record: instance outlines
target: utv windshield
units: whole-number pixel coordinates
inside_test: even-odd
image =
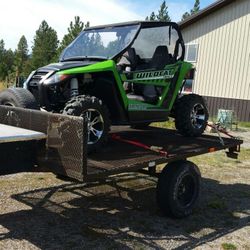
[[[139,27],[139,25],[129,25],[131,26],[111,27],[103,28],[84,31],[64,50],[60,57],[60,61],[65,61],[81,59],[86,58],[111,58],[120,52],[124,49],[131,43],[134,38]]]

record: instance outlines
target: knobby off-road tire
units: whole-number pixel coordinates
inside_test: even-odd
[[[78,116],[86,116],[88,122],[87,135],[88,153],[91,153],[97,151],[105,144],[108,138],[108,133],[110,129],[110,123],[109,112],[106,106],[102,102],[102,101],[95,97],[81,95],[73,98],[67,103],[64,109],[63,114],[67,115]]]
[[[206,104],[204,100],[201,96],[194,94],[191,94],[183,96],[178,100],[177,101],[175,109],[175,124],[176,128],[182,135],[187,136],[194,136],[192,137],[200,136],[204,131],[206,127],[208,118],[208,112]]]
[[[181,161],[173,162],[168,164],[162,171],[158,180],[157,189],[157,194],[156,196],[158,205],[161,210],[165,215],[173,217],[180,218],[186,217],[192,213],[195,206],[199,197],[200,189],[200,183],[201,177],[200,172],[197,166],[193,163],[188,161],[183,160]]]
[[[34,97],[31,92],[26,89],[22,88],[10,88],[0,92],[0,105],[4,105],[18,107],[30,109],[39,109],[38,103],[36,101]]]

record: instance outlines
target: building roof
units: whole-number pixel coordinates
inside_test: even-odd
[[[237,0],[217,0],[212,4],[187,18],[183,21],[179,23],[180,28],[182,29],[194,23],[216,11],[219,10],[224,7],[236,1]]]

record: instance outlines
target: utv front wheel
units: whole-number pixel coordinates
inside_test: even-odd
[[[200,136],[204,131],[206,127],[208,118],[208,112],[205,101],[204,100],[201,96],[194,94],[190,94],[182,97],[178,100],[177,101],[175,109],[175,125],[177,129],[182,135],[187,136]]]
[[[63,114],[75,116],[86,116],[88,124],[87,123],[88,128],[87,133],[88,153],[96,151],[107,141],[108,133],[110,129],[110,123],[109,114],[108,110],[105,105],[102,104],[102,101],[95,97],[85,96],[78,96],[71,99],[67,104],[64,109]]]

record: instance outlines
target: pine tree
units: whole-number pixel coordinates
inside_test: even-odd
[[[184,21],[188,16],[189,18],[190,14],[189,12],[185,12],[182,16],[181,22],[182,21]]]
[[[200,0],[195,0],[195,1],[193,8],[189,11],[191,12],[185,12],[182,17],[182,21],[183,21],[188,17],[196,13],[200,10]]]
[[[5,44],[3,40],[0,40],[0,80],[4,80],[5,81],[8,76],[12,74],[11,73],[15,72],[14,71],[13,64],[14,66],[14,54],[12,50],[11,49],[7,50],[5,48]]]
[[[159,21],[165,21],[170,22],[171,20],[171,19],[168,13],[168,6],[167,6],[165,1],[162,2],[164,3],[162,3],[158,12],[158,16],[157,14],[156,19]]]
[[[5,47],[4,49],[5,45],[4,41],[2,38],[0,41],[0,80],[3,80],[5,76],[4,61]]]
[[[147,15],[146,20],[155,21],[155,20],[158,21],[165,21],[170,22],[171,20],[171,19],[168,12],[168,6],[167,6],[165,1],[163,1],[163,2],[160,6],[160,10],[159,8],[158,13],[156,16],[155,12],[152,12],[149,17]]]
[[[195,2],[193,7],[194,8],[190,10],[192,11],[190,11],[192,16],[193,14],[197,13],[200,9],[200,0],[195,0]]]
[[[25,65],[28,59],[28,46],[27,41],[24,35],[20,38],[17,48],[17,49],[15,53],[15,62],[17,74],[17,77],[20,77],[18,76],[22,75]]]
[[[156,16],[154,12],[152,12],[149,17],[147,15],[146,20],[155,21],[156,20]]]
[[[79,16],[75,16],[74,19],[74,24],[71,20],[68,30],[68,34],[64,35],[64,36],[60,44],[60,46],[58,49],[57,54],[60,55],[60,54],[63,50],[65,48],[76,38],[83,29],[89,27],[89,22],[87,22],[84,26],[84,22],[81,21]]]
[[[58,40],[56,31],[48,25],[48,23],[44,20],[39,27],[34,38],[34,44],[32,48],[32,59],[31,63],[33,69],[38,69],[36,68],[49,64],[47,63],[51,63],[55,56],[56,56],[58,44]]]

